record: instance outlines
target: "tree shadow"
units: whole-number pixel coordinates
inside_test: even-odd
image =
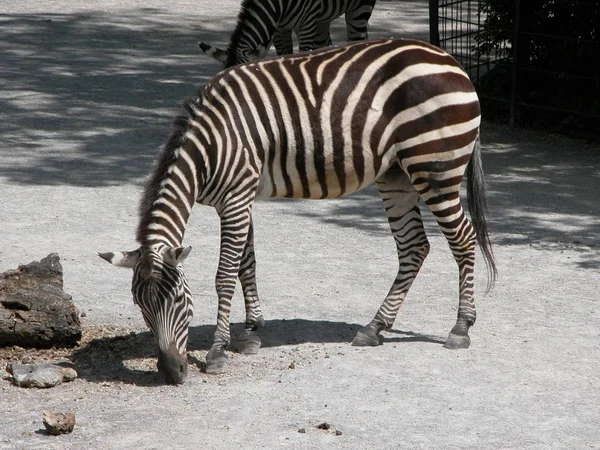
[[[133,369],[127,366],[126,361],[141,358],[157,358],[157,351],[150,331],[134,332],[124,335],[95,338],[73,352],[71,359],[75,365],[79,377],[91,382],[119,382],[144,386],[155,386],[164,384],[164,380],[154,367],[145,370]],[[345,343],[350,345],[361,325],[339,322],[297,319],[266,321],[264,328],[259,331],[262,342],[262,348],[271,348],[309,343]],[[212,342],[215,325],[190,326],[188,341],[188,352],[209,351]],[[444,340],[439,337],[406,331],[390,330],[384,333],[382,343],[399,343],[420,342],[436,344],[443,344]],[[231,326],[232,342],[244,331],[244,323],[236,323]],[[201,368],[205,363],[193,355],[189,355],[189,363]]]
[[[14,183],[41,185],[105,186],[141,181],[147,176],[159,149],[169,136],[170,123],[183,99],[196,94],[197,88],[216,73],[215,66],[206,64],[197,47],[198,30],[159,9],[141,8],[115,14],[100,11],[70,14],[0,14],[5,37],[0,44],[0,80],[3,86],[3,100],[0,112],[0,135],[3,142],[14,150],[10,158],[0,159],[0,176]]]
[[[483,155],[489,194],[489,206],[492,223],[493,240],[496,245],[528,245],[538,250],[553,251],[573,250],[579,254],[579,260],[573,262],[582,269],[598,269],[600,265],[600,204],[598,200],[600,189],[600,152],[597,144],[555,135],[524,130],[509,130],[505,127],[484,126],[483,131],[484,146]]]
[[[161,147],[169,137],[172,118],[177,114],[179,105],[185,98],[196,94],[197,89],[220,70],[220,64],[202,54],[197,44],[200,40],[217,43],[227,43],[238,13],[227,8],[219,15],[181,16],[178,12],[152,8],[137,8],[118,12],[90,11],[67,14],[0,14],[2,27],[0,43],[0,82],[2,86],[0,116],[0,139],[12,152],[0,160],[0,176],[11,183],[37,185],[107,186],[141,182],[146,178]],[[372,37],[398,36],[398,6],[388,1],[375,8],[380,20],[372,26]],[[401,2],[401,15],[409,22],[428,10],[414,1]],[[338,43],[345,41],[345,32],[334,37]],[[343,26],[343,19],[335,21]]]

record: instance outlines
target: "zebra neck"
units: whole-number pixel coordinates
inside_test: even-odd
[[[198,194],[198,175],[196,169],[196,164],[184,146],[180,146],[161,160],[153,179],[149,183],[142,201],[140,222],[138,230],[137,240],[143,246],[161,246],[178,247],[182,245],[185,229],[193,206]],[[165,159],[169,160],[170,164],[165,165]]]

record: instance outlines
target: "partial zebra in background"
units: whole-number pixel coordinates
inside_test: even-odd
[[[479,243],[487,266],[490,286],[495,279],[496,271],[486,224],[486,203],[479,141],[480,105],[471,81],[455,60],[443,51],[428,44],[412,40],[396,39],[369,41],[244,64],[219,73],[196,97],[184,103],[189,115],[176,119],[174,130],[143,196],[137,238],[140,246],[136,251],[99,254],[114,265],[133,268],[132,293],[159,346],[159,367],[170,383],[183,383],[187,369],[186,347],[193,303],[181,264],[191,249],[181,247],[186,225],[195,201],[215,208],[221,220],[220,258],[216,278],[218,313],[214,342],[206,357],[207,373],[224,372],[227,358],[225,349],[230,343],[230,309],[237,278],[241,281],[246,309],[245,328],[237,348],[249,354],[257,352],[261,342],[256,331],[264,324],[256,284],[252,208],[255,200],[277,197],[317,199],[336,198],[357,191],[375,182],[382,198],[397,249],[400,268],[390,290],[372,321],[358,332],[352,344],[362,346],[380,345],[380,332],[393,326],[397,312],[430,249],[419,209],[420,197],[432,212],[448,242],[459,269],[459,302],[457,320],[444,345],[449,348],[466,348],[471,343],[467,332],[476,320],[474,293],[475,242]],[[465,170],[467,174],[467,198],[473,226],[462,209],[459,192]]]
[[[368,40],[368,22],[377,0],[307,0],[303,1],[289,0],[243,0],[235,29],[232,35],[227,50],[223,50],[200,41],[199,45],[203,52],[222,62],[226,68],[266,56],[272,43],[275,47],[278,55],[293,54],[292,31],[297,35],[299,51],[306,51],[331,45],[330,26],[331,22],[342,15],[345,17],[348,41]]]

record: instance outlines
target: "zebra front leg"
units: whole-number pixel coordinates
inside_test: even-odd
[[[315,42],[316,26],[316,22],[310,20],[310,22],[303,24],[300,28],[296,30],[298,41],[299,51],[308,51],[316,49]]]
[[[375,4],[375,0],[364,0],[359,3],[355,9],[346,11],[345,15],[345,19],[347,31],[347,41],[350,42],[368,39],[368,22],[372,13]]]
[[[389,292],[374,318],[368,325],[360,329],[352,342],[353,346],[376,346],[381,343],[380,334],[382,330],[391,328],[401,305],[421,266],[429,251],[429,245],[423,225],[418,203],[418,195],[407,176],[395,162],[377,182],[377,186],[384,203],[385,210],[396,245],[399,261],[399,268],[397,276]]]
[[[216,278],[216,289],[218,297],[218,312],[216,329],[212,346],[206,357],[206,373],[222,373],[226,371],[227,357],[225,349],[230,343],[230,319],[231,303],[240,266],[250,227],[250,210],[248,206],[239,207],[235,206],[219,211],[221,226],[221,239],[219,263]]]
[[[246,313],[245,329],[241,336],[237,339],[236,347],[239,352],[246,355],[256,354],[261,346],[261,340],[256,331],[264,325],[264,318],[260,306],[256,281],[256,263],[254,249],[254,239],[253,224],[251,218],[250,219],[248,235],[238,275],[243,290]]]
[[[332,40],[330,34],[330,22],[321,22],[317,23],[316,27],[315,48],[320,48],[327,47],[332,45]]]
[[[284,55],[293,53],[293,47],[292,30],[285,30],[277,29],[273,37],[273,43],[275,47],[277,55]]]

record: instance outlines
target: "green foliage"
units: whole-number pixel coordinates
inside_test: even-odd
[[[595,71],[599,69],[600,33],[600,3],[592,0],[521,0],[519,32],[520,55],[518,55],[520,63],[545,70],[564,71],[571,74],[588,75],[590,70]],[[476,54],[483,55],[493,53],[499,58],[512,58],[515,6],[515,0],[481,0],[481,10],[485,18],[482,32],[477,38]]]
[[[508,0],[483,0],[481,3],[481,14],[486,16],[482,31],[476,37],[477,44],[475,51],[478,56],[491,54],[495,54],[499,58],[505,58],[510,56],[510,50],[511,46],[506,44],[512,43],[514,8],[514,1]]]
[[[519,106],[519,123],[536,123],[555,128],[559,124],[574,128],[596,128],[600,112],[600,2],[596,0],[520,0],[520,17],[518,29],[518,44],[515,51],[515,11],[516,0],[481,0],[480,7],[484,18],[483,27],[476,39],[474,53],[493,62],[490,71],[478,81],[478,90],[485,96],[507,99],[511,88],[512,64],[516,59],[518,69],[517,100]],[[580,119],[574,120],[568,110],[581,115]]]

